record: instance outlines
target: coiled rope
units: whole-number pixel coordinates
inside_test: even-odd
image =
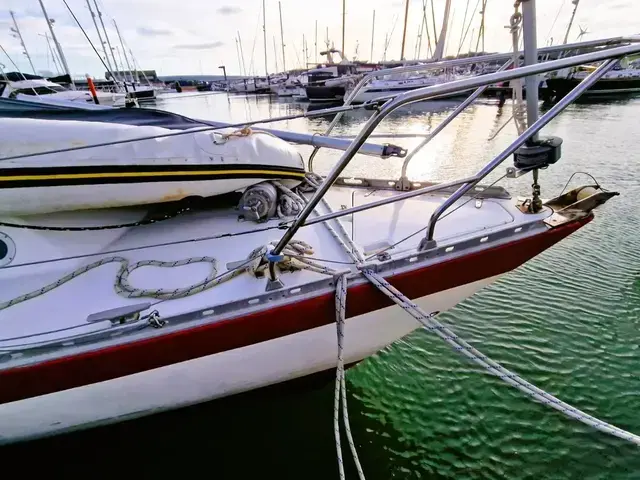
[[[116,293],[128,298],[135,298],[146,297],[165,300],[182,298],[194,295],[210,289],[243,273],[247,272],[256,277],[263,277],[268,265],[264,260],[265,254],[275,248],[277,240],[255,249],[248,255],[246,261],[239,266],[220,275],[217,274],[217,260],[209,256],[195,257],[174,261],[144,260],[132,264],[126,257],[116,256],[107,257],[83,266],[75,270],[53,282],[33,291],[16,297],[10,300],[0,303],[0,312],[10,307],[43,295],[91,270],[110,263],[120,263],[120,268],[116,276],[114,287]],[[129,281],[129,277],[133,271],[139,268],[149,266],[165,268],[170,268],[188,265],[196,263],[209,263],[211,268],[209,275],[202,281],[185,287],[173,289],[146,289],[133,287]],[[298,240],[292,240],[283,250],[283,259],[276,264],[278,268],[285,271],[308,270],[323,274],[334,275],[334,271],[304,256],[313,254],[313,248],[305,242]]]

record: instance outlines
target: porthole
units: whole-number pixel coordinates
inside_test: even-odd
[[[0,267],[3,267],[11,263],[15,257],[16,251],[15,243],[13,241],[9,236],[1,232],[0,233]]]

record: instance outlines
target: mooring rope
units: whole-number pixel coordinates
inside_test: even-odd
[[[427,313],[374,271],[363,267],[363,258],[352,239],[347,234],[339,219],[334,219],[343,238],[341,238],[327,221],[325,224],[334,237],[352,259],[360,267],[365,278],[395,303],[412,316],[428,330],[434,333],[447,343],[457,352],[468,358],[505,382],[521,391],[539,402],[557,410],[566,416],[589,426],[604,433],[620,438],[640,446],[640,436],[624,430],[590,415],[566,403],[532,384],[516,374],[508,370],[476,349],[434,318],[439,312]],[[341,303],[346,301],[346,291],[343,299],[340,287],[335,294],[341,296]],[[325,207],[331,212],[330,206],[326,202]]]
[[[570,417],[598,430],[628,441],[640,446],[640,437],[594,417],[562,401],[528,382],[516,374],[508,370],[479,351],[446,327],[439,323],[434,317],[438,312],[428,314],[376,273],[365,269],[362,274],[383,293],[417,320],[429,331],[433,332],[450,345],[454,350],[468,358],[505,382],[530,396],[536,400],[553,408]]]

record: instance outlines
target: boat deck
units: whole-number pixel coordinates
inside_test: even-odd
[[[245,260],[254,249],[278,240],[283,234],[277,219],[260,224],[239,220],[237,209],[228,207],[187,213],[155,224],[114,230],[70,232],[57,232],[1,227],[0,231],[10,237],[15,246],[15,257],[10,264],[0,269],[0,303],[41,288],[86,265],[101,259],[123,257],[132,264],[143,260],[174,261],[198,257],[215,257],[218,275],[226,271],[228,264]],[[170,324],[163,329],[184,328],[185,324],[171,325],[171,318],[188,315],[197,322],[218,321],[277,303],[294,301],[331,290],[331,277],[307,270],[281,273],[284,289],[265,293],[267,278],[258,278],[246,272],[212,288],[185,298],[162,300],[151,298],[126,298],[116,292],[114,286],[121,263],[115,260],[91,270],[43,294],[0,311],[0,353],[20,351],[36,344],[103,331],[111,326],[109,322],[87,323],[87,316],[115,308],[150,302]],[[548,208],[535,215],[521,213],[511,198],[463,198],[455,210],[436,224],[435,237],[442,257],[426,258],[419,262],[434,262],[461,254],[455,245],[481,248],[500,241],[491,234],[508,231],[510,235],[526,235],[528,227],[545,228],[541,221],[552,213]],[[388,248],[424,227],[433,211],[447,196],[442,193],[413,198],[346,216],[341,220],[346,232],[366,256],[386,248],[391,260],[415,254],[424,231],[392,248]],[[137,289],[175,289],[197,284],[210,275],[212,264],[205,262],[167,268],[147,266],[132,271],[129,281]],[[4,219],[1,221],[36,225],[99,225],[125,223],[140,220],[145,212],[139,209],[72,212],[63,214]],[[349,256],[323,222],[301,228],[294,238],[313,246],[314,252],[311,257],[339,262],[325,264],[330,268],[357,271]],[[333,211],[364,204],[398,194],[394,191],[367,188],[333,187],[326,198]],[[321,203],[315,214],[330,213]]]

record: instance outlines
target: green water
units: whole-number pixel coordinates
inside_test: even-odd
[[[489,356],[568,403],[621,428],[640,433],[640,133],[640,99],[573,105],[544,131],[564,138],[562,161],[541,175],[544,197],[558,193],[573,171],[590,171],[605,187],[622,193],[597,211],[596,219],[575,234],[440,317],[441,321]],[[595,431],[531,400],[462,358],[441,341],[425,331],[417,331],[354,368],[347,373],[352,427],[367,478],[508,479],[640,479],[640,449],[620,440]],[[5,460],[46,452],[57,455],[58,461],[46,465],[53,473],[86,474],[86,467],[99,467],[98,473],[156,478],[179,475],[191,478],[338,478],[332,427],[333,384],[318,381],[310,385],[236,397],[105,428],[6,449]],[[409,172],[412,178],[444,180],[474,172],[514,138],[515,128],[510,125],[493,141],[487,139],[511,115],[507,106],[501,113],[495,105],[481,104],[466,111],[416,158]],[[235,121],[300,112],[305,106],[259,97],[229,97],[222,95],[159,101],[157,106],[196,117]],[[442,104],[432,112],[420,107],[393,117],[379,129],[383,132],[423,131],[446,116],[452,105]],[[354,173],[396,178],[402,161],[364,158],[349,168]],[[283,122],[276,127],[305,131],[323,131],[331,118]],[[354,113],[339,123],[339,134],[355,134],[367,117]],[[513,194],[527,194],[530,177],[502,182]],[[326,154],[318,160],[318,168],[324,172],[337,157]],[[346,465],[350,478],[356,478],[352,464]],[[402,145],[414,145],[416,140],[401,140]],[[505,172],[502,168],[490,181]]]

